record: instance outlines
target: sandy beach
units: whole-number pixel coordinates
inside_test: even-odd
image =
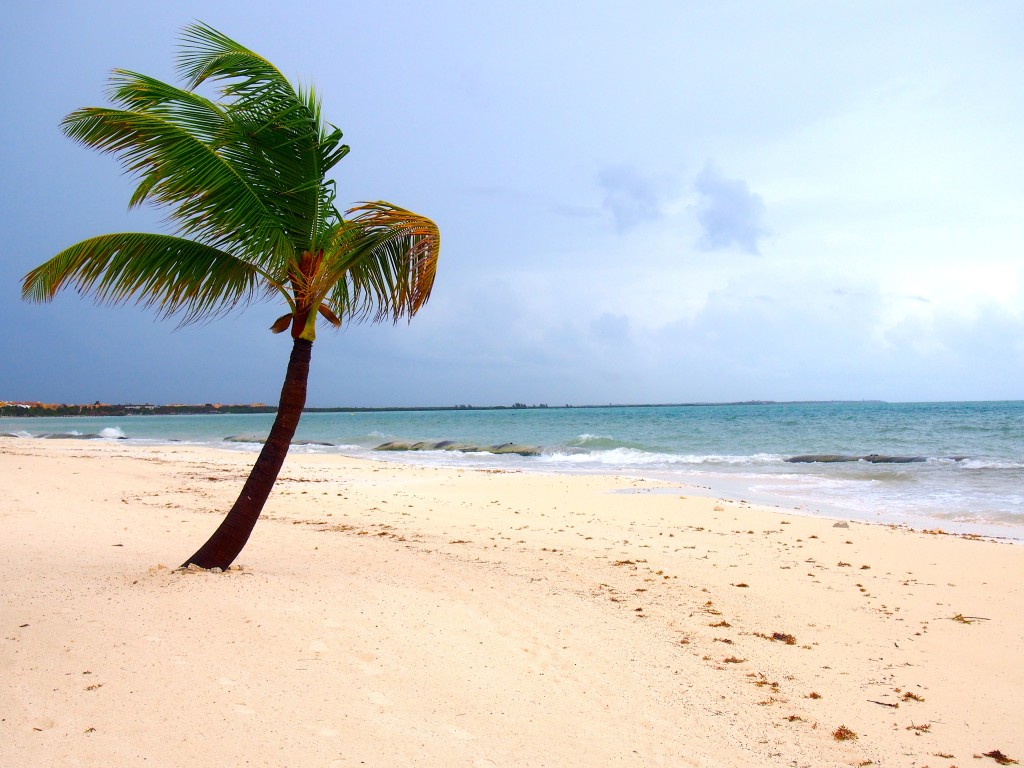
[[[2,629],[0,706],[3,765],[448,766],[983,766],[1024,757],[1020,705],[1024,691],[1024,546],[805,516],[706,495],[706,489],[611,477],[427,468],[330,456],[292,455],[236,570],[221,574],[174,570],[211,532],[239,489],[253,455],[180,446],[144,448],[110,441],[0,439]]]

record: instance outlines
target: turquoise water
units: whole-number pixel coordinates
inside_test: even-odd
[[[309,413],[304,416],[295,440],[332,444],[295,446],[301,452],[332,452],[427,464],[514,468],[527,471],[621,473],[703,486],[716,494],[838,516],[1024,538],[1024,401],[937,403],[802,403],[739,405],[353,413]],[[265,436],[273,418],[271,414],[238,415],[98,418],[0,419],[0,432],[28,438],[53,433],[75,433],[149,443],[179,441],[254,452],[258,445],[224,441],[225,437]],[[525,457],[443,451],[375,453],[373,447],[390,440],[435,442],[443,440],[485,446],[510,442],[539,447],[541,455]],[[880,454],[914,462],[787,463],[785,459],[804,454],[839,454],[856,457]]]

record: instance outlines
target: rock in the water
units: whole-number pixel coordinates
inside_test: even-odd
[[[436,450],[455,451],[467,453],[486,452],[499,455],[508,454],[515,454],[525,456],[537,456],[541,454],[540,448],[513,443],[508,443],[485,447],[471,444],[459,443],[447,440],[432,442],[419,442],[411,443],[400,441],[390,441],[379,445],[373,450],[384,451],[425,451]]]
[[[896,456],[873,454],[862,457],[863,461],[871,463],[891,463],[895,464],[908,463],[918,463],[927,461],[926,457],[912,456]]]
[[[864,461],[869,463],[882,464],[918,463],[927,461],[927,457],[913,456],[900,456],[873,454],[861,456],[834,454],[811,454],[790,457],[783,460],[788,463],[834,463]]]
[[[851,462],[858,461],[861,457],[849,455],[827,454],[812,454],[808,455],[800,455],[784,459],[788,463],[832,463]]]
[[[539,456],[541,452],[539,448],[512,443],[497,445],[484,449],[490,453],[499,455],[514,454],[522,456]]]
[[[467,453],[474,453],[478,452],[482,449],[476,445],[461,443],[453,443],[444,447],[443,450]]]
[[[412,450],[411,445],[412,444],[398,441],[389,441],[377,446],[374,450],[381,451],[403,451]]]

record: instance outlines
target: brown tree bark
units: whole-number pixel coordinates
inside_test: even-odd
[[[304,339],[295,339],[290,357],[276,417],[267,440],[236,501],[218,528],[206,543],[181,566],[193,564],[206,569],[217,567],[225,569],[233,562],[246,544],[267,500],[286,457],[305,403],[312,342]]]

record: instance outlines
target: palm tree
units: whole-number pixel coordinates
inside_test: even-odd
[[[166,207],[175,234],[119,233],[92,237],[67,248],[23,277],[23,298],[37,302],[50,301],[60,289],[70,286],[104,304],[138,303],[186,323],[209,319],[255,300],[282,297],[289,310],[270,326],[276,334],[290,329],[293,342],[279,406],[270,434],[236,502],[212,536],[184,565],[227,568],[244,547],[279,474],[304,407],[311,350],[319,317],[336,328],[344,321],[410,319],[427,302],[434,280],[440,240],[438,228],[431,220],[385,202],[362,203],[343,214],[335,207],[335,186],[325,175],[348,152],[339,129],[322,121],[320,99],[312,88],[293,87],[271,63],[205,24],[185,27],[177,66],[186,86],[181,89],[135,72],[115,70],[110,81],[111,108],[83,108],[70,113],[61,124],[67,136],[87,146],[118,156],[125,170],[138,181],[129,207],[148,201]],[[206,99],[195,90],[204,82],[220,83],[219,100]]]

